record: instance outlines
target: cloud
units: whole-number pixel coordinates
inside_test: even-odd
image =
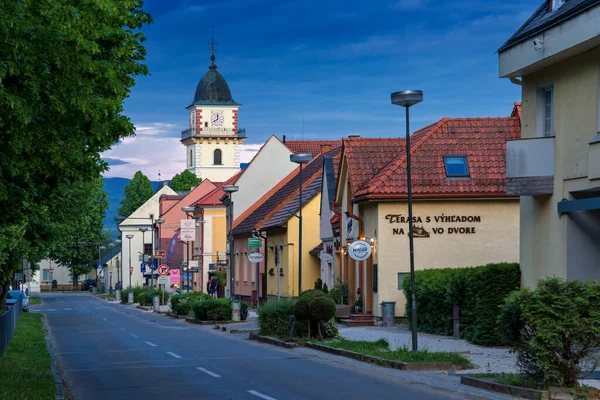
[[[127,163],[129,162],[122,159],[114,158],[106,157],[108,158],[103,158],[103,162],[104,161],[110,166],[122,165],[129,164]]]

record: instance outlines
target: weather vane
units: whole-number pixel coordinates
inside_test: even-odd
[[[217,47],[218,43],[214,41],[214,26],[212,26],[212,38],[211,42],[209,42],[210,47],[209,49],[211,52],[211,61],[213,61],[214,63],[215,57],[214,53],[218,52],[218,48]]]

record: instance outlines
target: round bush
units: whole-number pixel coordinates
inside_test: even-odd
[[[336,312],[336,307],[335,303],[331,297],[325,295],[316,297],[310,301],[309,306],[309,313],[311,318],[318,321],[327,321],[334,317]]]
[[[312,289],[303,292],[296,303],[294,307],[294,314],[298,320],[306,320],[310,318],[310,302],[314,299],[319,297],[323,297],[328,296],[321,291]]]

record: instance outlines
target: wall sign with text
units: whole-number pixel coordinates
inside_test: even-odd
[[[432,235],[455,234],[477,234],[477,224],[481,222],[481,216],[465,215],[448,215],[442,214],[435,216],[412,216],[413,238],[427,238]],[[409,223],[409,217],[402,214],[389,214],[384,217],[391,225],[405,225]],[[403,235],[408,234],[408,227],[400,226],[392,228],[392,235]],[[473,224],[470,226],[459,226],[452,224],[461,224],[468,223]],[[425,227],[425,224],[433,224],[436,226],[429,226]]]
[[[372,251],[371,246],[368,242],[362,240],[358,240],[351,243],[348,247],[348,254],[353,260],[360,261],[364,261],[370,257]]]

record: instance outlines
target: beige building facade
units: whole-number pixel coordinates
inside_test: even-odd
[[[515,33],[499,51],[500,76],[522,86],[522,131],[520,140],[510,141],[507,146],[507,189],[510,194],[521,196],[521,240],[520,257],[523,285],[532,287],[542,278],[554,276],[569,280],[600,279],[600,1],[587,1],[573,0],[562,5],[547,3],[537,10],[529,21]],[[541,21],[547,23],[534,25],[531,21]]]

